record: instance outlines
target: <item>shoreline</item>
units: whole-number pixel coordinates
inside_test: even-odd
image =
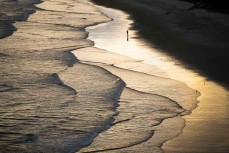
[[[131,14],[133,19],[136,21],[133,27],[138,33],[146,41],[157,46],[163,52],[174,58],[179,60],[186,64],[187,68],[190,68],[214,81],[218,82],[222,85],[228,88],[228,75],[227,70],[229,66],[227,50],[228,46],[227,37],[228,26],[229,26],[228,20],[229,16],[218,13],[213,13],[199,9],[189,10],[187,9],[193,5],[187,2],[174,0],[170,2],[167,2],[163,0],[157,0],[153,2],[146,2],[143,0],[139,1],[119,0],[114,1],[112,0],[106,1],[94,0],[95,4],[103,5],[112,8],[116,8]],[[167,16],[167,12],[169,12]]]
[[[101,68],[97,68],[83,64],[77,63],[75,58],[72,58],[71,51],[77,49],[91,46],[94,44],[87,39],[87,34],[83,29],[88,26],[94,25],[109,20],[98,13],[88,2],[77,1],[76,5],[88,10],[80,10],[77,12],[63,8],[71,4],[70,1],[58,9],[59,2],[46,1],[35,7],[42,7],[43,9],[38,9],[27,21],[14,23],[18,30],[11,36],[0,40],[1,48],[6,56],[1,56],[1,71],[2,69],[1,80],[1,94],[1,106],[6,110],[1,112],[5,125],[0,130],[5,132],[6,139],[0,139],[1,149],[2,152],[14,152],[23,151],[34,152],[38,151],[45,152],[73,152],[90,143],[98,133],[106,129],[108,125],[112,122],[115,104],[119,95],[115,92],[120,92],[119,86],[123,86],[121,81],[106,87],[103,83],[99,86],[104,88],[99,89],[96,84],[93,88],[86,88],[85,78],[92,77],[92,73],[96,79],[99,74],[107,73],[107,75],[102,77],[100,82],[107,83],[117,78]],[[71,72],[72,68],[74,73],[81,71],[86,74],[80,78],[71,84],[74,76]],[[18,110],[14,115],[10,115],[11,110],[6,101],[11,101],[13,108]],[[9,134],[4,127],[11,123],[9,119],[15,122],[8,128]],[[17,101],[14,102],[14,97],[18,97],[18,93],[22,95],[25,99],[15,98]],[[22,116],[23,120],[17,120],[17,116]],[[58,19],[57,15],[63,16],[62,20]],[[81,121],[80,116],[84,117],[86,121]],[[50,9],[49,5],[58,6]],[[32,108],[24,111],[29,105]],[[75,115],[68,116],[71,111]],[[13,45],[9,45],[12,41],[16,42]],[[94,70],[87,74],[88,69]],[[36,120],[36,125],[32,125],[34,120]],[[50,14],[50,12],[56,12],[56,14]],[[13,88],[9,90],[5,86]],[[7,114],[11,116],[8,120]],[[88,92],[94,93],[91,96]],[[67,18],[67,22],[62,21]],[[24,120],[28,124],[23,124]],[[77,22],[73,21],[78,18]],[[29,128],[30,134],[27,133]],[[76,83],[78,87],[74,87]],[[91,13],[86,12],[91,10]],[[12,144],[7,143],[12,141]],[[13,72],[17,74],[10,74]],[[75,74],[79,77],[81,75]],[[21,47],[25,44],[25,47]]]
[[[161,130],[163,134],[175,129],[174,133],[179,133],[179,129],[182,129],[184,120],[178,117],[173,119],[165,119],[162,123],[162,119],[173,115],[182,113],[183,109],[176,101],[173,101],[174,97],[170,99],[166,96],[162,97],[160,91],[152,90],[139,81],[138,84],[133,84],[134,80],[129,80],[125,74],[131,74],[137,78],[148,75],[141,74],[140,70],[129,71],[125,70],[125,66],[120,68],[115,67],[113,56],[139,64],[139,60],[134,60],[114,54],[110,54],[99,49],[93,48],[93,42],[87,39],[89,34],[83,30],[88,26],[99,24],[94,18],[108,21],[108,19],[100,16],[89,16],[97,13],[94,9],[90,8],[93,13],[89,15],[87,11],[80,10],[82,15],[75,13],[76,17],[79,17],[80,23],[75,23],[68,20],[64,22],[63,18],[70,16],[76,21],[73,15],[75,12],[67,7],[72,3],[61,4],[61,8],[58,8],[59,2],[54,2],[46,1],[39,6],[45,8],[39,11],[29,18],[29,22],[19,23],[15,23],[20,27],[15,34],[3,41],[3,46],[12,60],[5,59],[13,69],[14,74],[9,73],[7,69],[3,69],[5,74],[10,74],[6,80],[13,90],[9,92],[8,88],[2,92],[3,96],[10,97],[8,93],[13,94],[11,99],[7,99],[18,107],[11,106],[16,109],[15,114],[23,117],[22,121],[26,121],[25,127],[20,127],[15,141],[13,141],[13,148],[7,147],[5,152],[17,152],[20,145],[28,151],[54,152],[73,152],[85,146],[93,149],[94,143],[90,144],[92,140],[101,142],[99,135],[111,134],[108,132],[120,132],[119,129],[128,126],[127,132],[127,140],[134,135],[136,135],[129,144],[122,144],[132,146],[129,151],[133,151],[145,149],[150,146],[160,152],[160,147],[154,148],[155,141],[150,142],[148,138],[152,135],[159,139],[159,144],[161,144],[161,132],[156,132]],[[89,54],[98,53],[97,58],[93,57],[85,63],[79,60],[75,65],[76,59],[72,59],[72,50],[79,52],[80,58],[90,58]],[[120,75],[129,81],[128,85],[134,87],[131,89],[140,89],[144,91],[125,89],[122,93],[119,104],[117,104],[121,93],[120,88],[124,88],[125,84],[121,79]],[[156,80],[164,82],[163,78],[156,76],[151,77],[151,73],[145,81],[149,84]],[[20,48],[20,43],[25,41],[24,37],[33,39],[26,41],[26,47],[21,48],[26,50],[22,55],[16,49]],[[0,113],[5,115],[4,121],[8,124],[7,115],[6,111],[12,111],[7,109]],[[138,110],[144,111],[150,108],[157,113],[151,114],[147,111],[142,114]],[[15,39],[20,41],[8,49],[10,42]],[[146,124],[140,125],[144,119],[151,121],[151,125]],[[5,136],[15,136],[13,129]],[[135,144],[142,144],[141,141],[148,147],[135,146]],[[29,134],[25,131],[20,131],[20,129],[31,129]],[[101,60],[105,63],[100,62],[92,64],[94,60]],[[119,141],[111,138],[110,142],[115,141],[117,143],[126,141]],[[48,12],[56,12],[61,13],[56,16]],[[25,104],[20,101],[20,96],[24,97],[23,102],[29,102]],[[14,98],[17,94],[21,94],[15,98],[19,102],[14,102]],[[144,100],[140,101],[145,105],[139,105],[139,98]],[[56,74],[58,74],[62,81],[58,81]],[[159,106],[155,99],[162,102]],[[58,7],[49,8],[53,4]],[[37,105],[36,109],[33,113],[33,107]],[[35,119],[37,125],[32,125]],[[64,17],[58,19],[58,15]],[[104,57],[98,55],[104,53]],[[159,124],[161,125],[151,128],[151,127]],[[142,130],[144,126],[148,130]],[[99,147],[110,147],[109,146],[96,146]],[[14,120],[13,115],[9,118]],[[128,106],[132,104],[136,104],[131,107]],[[162,135],[167,138],[169,135]],[[158,117],[152,119],[154,115]],[[16,123],[19,125],[24,125],[21,123]],[[16,77],[16,80],[10,76]],[[23,107],[28,108],[25,111]],[[111,56],[113,60],[109,60]],[[194,95],[197,93],[192,91]],[[9,108],[7,104],[5,108]],[[24,116],[23,112],[27,112]],[[0,143],[4,141],[0,139]],[[42,42],[37,41],[42,39]]]
[[[124,72],[128,74],[128,70],[132,73],[138,73],[143,75],[143,77],[149,75],[147,76],[152,76],[152,74],[147,74],[147,72],[139,72],[135,70],[131,70],[123,68],[121,68],[118,66],[116,67],[115,63],[120,63],[115,59],[120,59],[120,62],[132,60],[134,61],[137,59],[134,59],[121,55],[114,53],[113,54],[111,50],[108,51],[99,49],[100,45],[99,47],[96,40],[95,42],[95,46],[96,48],[93,47],[85,48],[78,50],[74,51],[75,55],[77,56],[80,61],[98,66],[106,69],[112,73],[118,76],[126,82],[127,78],[123,76],[118,73],[117,72],[121,70],[126,71]],[[117,132],[114,127],[111,126],[110,129],[107,130],[99,134],[95,139],[93,143],[89,146],[80,150],[80,152],[103,151],[116,150],[125,149],[122,151],[127,151],[132,149],[134,148],[137,150],[132,150],[133,152],[140,149],[135,147],[141,147],[141,143],[135,145],[131,145],[128,147],[121,146],[117,147],[106,148],[105,146],[109,146],[110,145],[107,141],[107,145],[102,141],[100,137],[108,137],[106,136],[110,131]],[[104,26],[103,30],[98,30],[98,32],[104,31],[100,35],[105,35],[103,34],[106,33],[112,39],[116,42],[115,37],[116,39],[116,36],[109,32],[105,30],[105,29],[110,30],[118,33],[123,31],[124,34],[126,32],[122,30],[118,31],[114,31],[115,30],[110,27],[105,25],[110,25],[110,24],[114,25],[114,23],[110,23],[108,22],[107,24],[97,25],[98,26],[89,27],[89,39],[93,40],[94,36],[94,35],[98,37],[100,36],[95,34],[93,34],[93,38],[92,39],[91,32],[94,28],[96,32],[96,27],[100,27],[99,28]],[[156,127],[160,128],[161,124],[167,127],[166,123],[167,124],[168,124],[172,121],[174,117],[170,117],[172,118],[166,118],[161,120]],[[149,145],[152,140],[153,142],[154,137],[152,137],[148,139],[147,138],[147,143],[149,143]],[[92,58],[94,54],[98,57],[97,59],[91,58],[89,57],[92,56]],[[114,61],[109,61],[109,56],[113,56],[112,57]],[[109,22],[117,22],[123,26],[120,22],[122,21],[115,21],[113,20]],[[127,87],[130,87],[131,83],[127,81]],[[120,104],[122,107],[122,100],[123,96],[121,96],[120,100],[121,100]],[[160,137],[161,133],[158,133],[155,137]],[[181,103],[177,103],[178,102],[171,100],[174,98],[170,99],[168,100],[170,100],[178,104],[178,105]],[[126,119],[123,121],[129,121],[133,119],[131,118],[130,119]],[[157,145],[161,146],[165,140],[164,140],[162,142]],[[158,92],[157,96],[162,96],[162,94]],[[161,76],[157,72],[155,74],[159,75],[158,77]],[[136,89],[136,93],[141,91],[137,90]],[[115,68],[117,71],[111,70]],[[144,92],[141,92],[143,94],[147,94]],[[112,40],[106,40],[109,41],[107,42],[112,41]],[[156,69],[152,69],[153,72]],[[118,121],[114,121],[118,123],[120,122]],[[148,148],[153,148],[153,146],[152,146]],[[107,43],[106,41],[102,44]],[[180,128],[182,128],[180,126],[177,130]],[[109,27],[108,29],[105,27]],[[130,41],[132,40],[130,37]],[[169,98],[167,97],[165,96],[165,98]],[[120,113],[122,114],[122,110]],[[173,135],[170,139],[172,139]],[[122,47],[122,44],[118,44],[121,45]],[[122,18],[121,15],[120,18]],[[119,135],[119,133],[116,134]],[[168,79],[170,78],[165,78]],[[187,111],[186,114],[188,113]],[[97,145],[100,144],[102,145]],[[132,146],[134,147],[129,147]],[[156,132],[157,133],[157,129]]]
[[[188,122],[187,126],[187,130],[185,129],[184,133],[182,132],[178,137],[182,136],[182,139],[176,139],[176,141],[172,140],[166,142],[166,145],[163,145],[163,150],[164,148],[166,152],[178,151],[183,152],[187,151],[194,152],[203,151],[207,152],[211,151],[213,152],[217,149],[207,143],[218,143],[218,140],[212,140],[213,142],[210,141],[203,138],[191,140],[189,135],[186,134],[192,132],[192,136],[194,131],[198,132],[199,135],[205,135],[205,134],[208,130],[204,132],[203,130],[201,134],[199,130],[202,129],[206,129],[209,125],[209,129],[212,128],[214,129],[216,120],[209,121],[208,115],[209,116],[215,115],[218,117],[225,123],[226,121],[222,115],[225,113],[218,114],[217,112],[221,109],[219,108],[223,107],[227,108],[228,98],[226,97],[228,92],[228,91],[218,84],[209,80],[205,78],[198,77],[198,74],[195,73],[190,75],[189,72],[188,71],[190,70],[185,70],[180,72],[191,76],[190,80],[185,80],[185,77],[181,75],[181,76],[177,76],[178,78],[183,77],[184,77],[183,81],[188,83],[192,88],[197,89],[201,92],[203,92],[203,94],[198,99],[200,102],[197,108],[197,110],[194,110],[194,114],[189,115],[185,117],[184,118],[189,121]],[[209,137],[214,138],[214,136],[219,139],[223,137],[225,137],[220,134],[221,133],[227,129],[220,126],[220,130],[214,130],[218,132],[216,134],[212,133]],[[197,145],[205,142],[204,143],[210,147],[208,149],[208,147],[204,148]],[[222,146],[221,150],[227,150],[227,147],[225,145],[227,142],[223,143],[222,142]],[[196,145],[193,149],[189,148],[189,144],[191,145],[191,143],[194,144]],[[217,96],[212,96],[211,98],[211,92],[217,94],[215,95],[219,95],[218,100],[217,100]],[[202,127],[198,129],[198,124],[199,122],[203,122],[201,126]],[[186,143],[181,145],[179,143],[190,141],[192,142],[190,143]],[[212,110],[214,106],[218,108],[215,112]],[[215,101],[220,101],[218,105],[212,105],[216,102]],[[188,150],[183,150],[181,149],[185,149],[185,147],[180,147],[182,146],[186,146]],[[190,82],[192,79],[193,78],[194,83]],[[175,141],[176,146],[173,146],[173,145]],[[102,38],[98,38],[100,42]],[[196,128],[194,129],[196,130],[192,130],[192,127]],[[104,43],[106,39],[110,40],[107,37],[104,41]],[[111,35],[114,37],[111,33],[107,35]],[[123,54],[123,50],[122,52],[117,52]],[[194,126],[192,126],[192,121],[194,124]],[[133,37],[136,38],[135,34]],[[183,140],[187,140],[187,141],[181,141]],[[191,71],[193,73],[191,68],[190,72]],[[99,44],[100,46],[103,44]],[[196,82],[194,81],[196,78]],[[202,108],[207,107],[204,109]],[[194,120],[197,119],[198,117],[198,120]],[[83,58],[85,58],[84,55]],[[98,43],[97,46],[98,48]],[[227,137],[226,135],[225,138]]]

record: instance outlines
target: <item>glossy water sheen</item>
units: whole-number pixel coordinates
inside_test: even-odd
[[[227,110],[229,109],[229,93],[227,89],[213,81],[208,80],[208,78],[200,75],[192,70],[185,68],[185,65],[169,57],[156,48],[144,42],[135,30],[130,29],[133,22],[129,20],[129,16],[120,11],[99,7],[99,9],[114,20],[106,24],[92,27],[87,29],[90,33],[89,38],[94,41],[96,47],[115,53],[131,57],[139,62],[126,62],[127,60],[123,62],[118,62],[114,59],[112,64],[118,67],[129,69],[159,76],[163,76],[186,83],[190,87],[200,92],[202,94],[198,99],[200,102],[192,114],[184,117],[186,121],[186,125],[181,135],[165,144],[162,148],[167,152],[184,152],[188,151],[195,152],[201,151],[205,152],[214,151],[224,152],[229,149],[228,146],[229,141],[228,130],[229,125],[228,122],[229,114]],[[128,86],[129,80],[133,80],[135,74],[130,74],[126,73],[126,78],[118,72],[113,71],[108,68],[112,73],[117,74],[126,81]],[[134,84],[140,80],[145,84],[144,77],[137,76],[139,80],[134,81]],[[171,88],[168,87],[162,91],[170,92]],[[190,100],[188,103],[191,103],[190,110],[195,107]],[[183,95],[176,100],[179,104],[179,98],[188,97]],[[127,37],[126,30],[129,29],[129,34]]]
[[[88,147],[83,148],[78,152],[153,152],[162,152],[160,146],[166,141],[176,136],[181,132],[184,125],[184,120],[181,118],[182,114],[188,114],[195,107],[197,103],[196,97],[200,94],[181,82],[169,78],[165,71],[154,66],[147,64],[140,60],[121,55],[121,49],[119,54],[100,49],[102,45],[116,48],[119,48],[119,45],[127,46],[126,44],[130,43],[132,38],[130,37],[128,43],[126,37],[126,31],[123,22],[129,25],[130,21],[125,19],[126,15],[121,12],[111,10],[109,13],[119,16],[119,20],[107,24],[103,24],[94,27],[99,28],[93,30],[89,27],[89,39],[95,40],[95,46],[99,48],[90,47],[76,50],[73,52],[80,61],[102,67],[122,79],[126,84],[119,101],[119,105],[115,119],[110,128],[98,135]],[[140,49],[143,47],[137,47],[135,42],[135,45],[130,52],[122,51],[127,55],[135,52],[137,53],[133,55],[137,57],[140,51],[134,49]],[[101,42],[101,46],[97,46],[97,37]],[[151,53],[147,52],[144,57],[148,57]],[[120,24],[123,29],[118,31]],[[114,34],[109,34],[110,30],[114,32]],[[119,43],[112,43],[117,41]],[[124,32],[119,34],[120,31]],[[111,24],[112,26],[106,26]],[[107,36],[104,39],[103,36]]]
[[[81,28],[100,22],[110,21],[100,13],[86,1],[81,1],[69,0],[64,2],[47,0],[36,6],[41,8],[34,14],[29,17],[28,21],[22,22],[17,22],[13,25],[19,29],[12,36],[0,40],[0,78],[0,153],[35,153],[42,152],[49,153],[54,152],[58,153],[74,152],[78,150],[83,146],[88,145],[98,133],[103,130],[113,121],[112,117],[115,113],[117,100],[125,84],[117,77],[105,70],[94,66],[79,63],[70,51],[74,49],[91,46],[93,42],[85,40],[87,33]]]
[[[58,1],[46,0],[42,3],[36,6],[41,8],[25,22],[18,22],[14,24],[18,29],[13,36],[0,40],[1,53],[0,58],[0,72],[1,77],[0,84],[0,152],[6,153],[23,152],[27,153],[50,152],[70,153],[79,150],[79,152],[122,152],[162,152],[160,147],[164,142],[177,136],[182,130],[185,123],[181,116],[190,112],[197,104],[196,98],[199,94],[192,87],[202,92],[202,98],[207,100],[211,96],[199,87],[211,87],[210,93],[217,93],[221,97],[222,103],[226,91],[217,85],[206,81],[205,86],[200,84],[204,78],[192,76],[195,74],[180,67],[175,66],[172,62],[167,62],[167,56],[154,51],[146,44],[142,43],[134,31],[129,30],[129,39],[127,43],[126,29],[130,27],[131,21],[127,19],[127,15],[116,11],[106,12],[113,18],[117,17],[119,24],[110,23],[98,26],[105,29],[92,29],[90,39],[94,40],[97,48],[91,47],[93,43],[85,39],[88,35],[81,28],[103,22],[111,20],[101,14],[86,0],[74,0]],[[198,124],[194,130],[198,131],[200,126],[204,128],[211,123],[198,117],[203,114],[196,116],[202,124]],[[218,118],[207,109],[207,116]],[[75,54],[79,61],[69,52],[75,49]],[[99,49],[104,46],[113,48],[104,48],[112,52]],[[224,117],[228,117],[225,110]],[[97,44],[97,39],[102,42]],[[191,88],[182,82],[186,82]],[[215,111],[222,115],[221,111]],[[109,31],[114,31],[110,35]],[[119,55],[124,54],[129,57]],[[182,77],[178,72],[182,72]]]

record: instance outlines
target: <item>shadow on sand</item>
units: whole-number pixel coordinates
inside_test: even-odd
[[[211,80],[214,80],[228,88],[229,82],[229,54],[228,50],[229,46],[229,40],[227,35],[229,31],[229,28],[225,27],[222,27],[207,20],[202,20],[202,18],[194,18],[181,24],[175,25],[185,29],[185,33],[176,33],[171,31],[169,26],[164,26],[166,28],[162,28],[163,24],[158,20],[165,20],[164,23],[165,25],[167,20],[166,18],[174,15],[179,17],[181,16],[180,20],[182,20],[186,17],[176,12],[176,8],[174,8],[176,13],[170,12],[166,11],[158,16],[157,18],[157,14],[153,14],[154,12],[155,6],[161,9],[159,5],[153,2],[147,2],[143,0],[137,2],[125,0],[126,1],[116,0],[109,0],[105,1],[101,0],[93,0],[96,4],[118,9],[122,10],[132,15],[132,17],[135,22],[133,28],[138,30],[139,37],[141,37],[155,46],[164,51],[169,55],[179,60],[190,68],[205,76]],[[193,29],[190,28],[193,27],[193,21],[194,23],[194,31],[204,39],[195,40],[195,36],[194,38],[188,36],[193,34]],[[190,14],[192,14],[188,8],[184,11]],[[166,6],[162,6],[162,10],[170,8]],[[183,21],[178,21],[180,23]],[[220,42],[220,44],[216,43]]]

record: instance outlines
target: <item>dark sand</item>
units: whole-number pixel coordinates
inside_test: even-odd
[[[182,0],[185,1],[193,3],[193,6],[188,9],[192,10],[191,9],[201,8],[206,9],[212,11],[220,12],[229,14],[229,5],[227,0]]]
[[[139,30],[139,35],[160,48],[170,55],[182,61],[190,67],[194,69],[198,72],[207,76],[207,78],[215,80],[221,83],[229,84],[229,54],[228,50],[229,38],[229,16],[224,14],[214,13],[198,9],[189,10],[189,8],[193,6],[193,4],[175,0],[170,1],[162,0],[149,1],[143,0],[109,0],[105,1],[99,0],[94,0],[96,3],[124,10],[132,15],[133,19],[136,21],[134,27]]]

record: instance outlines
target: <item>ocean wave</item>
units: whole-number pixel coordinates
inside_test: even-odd
[[[0,152],[74,152],[80,149],[80,152],[89,151],[112,151],[123,149],[128,152],[135,150],[140,150],[144,147],[156,150],[160,150],[160,145],[169,139],[174,137],[180,132],[183,127],[184,123],[180,117],[184,111],[191,111],[193,104],[188,104],[187,99],[195,100],[197,95],[195,91],[189,88],[183,83],[163,77],[136,71],[123,67],[117,67],[122,59],[123,64],[139,62],[124,57],[117,59],[115,54],[109,54],[99,49],[92,48],[93,42],[85,39],[89,34],[83,30],[85,27],[112,20],[98,12],[91,4],[87,2],[68,0],[64,2],[58,1],[46,1],[36,6],[39,8],[36,13],[29,17],[27,22],[16,22],[15,25],[18,29],[13,36],[3,39],[0,42],[2,55],[8,56],[1,56],[1,76],[0,85],[1,107],[0,112],[1,116],[0,131],[1,136],[0,141],[1,146]],[[90,55],[91,52],[83,54],[86,48],[94,52],[103,54],[105,56],[100,56]],[[81,49],[81,55],[75,57],[69,52],[77,49]],[[149,69],[155,72],[155,67]],[[175,130],[170,134],[168,130]],[[82,63],[86,60],[90,62]]]
[[[76,12],[75,13],[69,12],[64,9],[54,11],[59,7],[56,1],[46,1],[36,7],[42,7],[51,5],[55,9],[51,11],[45,9],[49,8],[38,9],[36,13],[29,17],[27,21],[14,23],[17,29],[13,36],[0,40],[1,51],[1,55],[8,55],[0,57],[1,66],[0,95],[1,99],[0,103],[1,107],[0,112],[1,116],[0,131],[1,136],[0,141],[0,152],[73,152],[90,143],[95,136],[101,131],[109,127],[113,120],[113,116],[115,113],[116,102],[121,90],[122,85],[121,80],[104,70],[83,64],[77,63],[77,59],[69,51],[94,45],[91,41],[84,39],[88,36],[83,27],[110,20],[106,17],[103,17],[98,11],[85,16],[84,12],[80,13]],[[94,10],[94,7],[80,1],[74,2],[74,10],[83,6],[89,10]],[[101,80],[96,84],[88,82],[96,70]],[[59,6],[68,8],[73,1],[70,0]],[[102,78],[103,74],[107,80],[113,82],[112,87],[107,83],[103,85],[104,80]],[[65,76],[64,73],[71,75],[70,70],[78,70],[70,76]],[[75,85],[68,86],[73,79],[79,86]],[[100,90],[102,84],[105,90]],[[63,80],[58,79],[60,74]],[[96,76],[93,77],[95,83],[96,83]]]

